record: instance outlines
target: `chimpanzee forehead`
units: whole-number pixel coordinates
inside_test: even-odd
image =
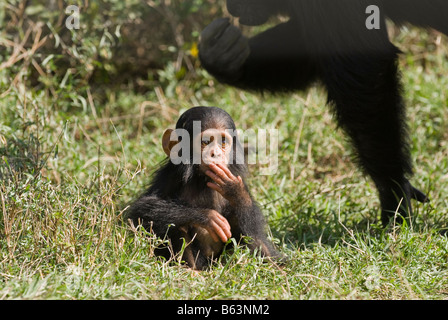
[[[183,113],[176,124],[176,128],[180,128],[185,129],[191,133],[193,129],[193,122],[197,121],[201,121],[201,131],[203,131],[210,128],[234,130],[236,129],[235,125],[230,115],[225,111],[219,108],[215,107],[195,107],[190,109]]]
[[[201,137],[206,139],[217,138],[221,137],[224,138],[224,137],[230,141],[232,138],[233,130],[231,133],[229,130],[222,128],[209,128],[211,129],[207,129],[201,132]]]

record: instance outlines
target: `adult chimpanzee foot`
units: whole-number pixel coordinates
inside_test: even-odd
[[[387,226],[391,220],[398,224],[402,224],[404,219],[412,217],[412,213],[411,198],[425,204],[430,201],[426,194],[411,185],[410,181],[406,180],[401,184],[395,183],[394,186],[384,187],[379,187],[382,212],[381,217],[383,226]]]
[[[411,205],[409,201],[405,200],[405,197],[397,198],[393,197],[396,199],[393,201],[389,201],[390,204],[382,205],[381,219],[383,227],[387,227],[388,224],[392,222],[394,224],[403,224],[403,221],[407,219],[412,216],[412,209]]]
[[[426,203],[430,202],[430,200],[428,196],[421,191],[411,185],[410,184],[411,190],[411,198],[416,200],[422,203]]]

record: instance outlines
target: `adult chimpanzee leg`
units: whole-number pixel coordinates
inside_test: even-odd
[[[373,180],[379,192],[382,211],[381,220],[385,226],[397,211],[404,218],[411,213],[411,198],[426,202],[426,196],[411,185],[407,179],[412,173],[412,164],[410,155],[404,103],[401,94],[401,87],[397,64],[399,51],[389,40],[383,15],[379,29],[370,30],[364,26],[365,16],[360,8],[368,5],[369,0],[343,1],[332,2],[334,12],[342,5],[349,10],[348,16],[331,15],[334,30],[326,29],[322,32],[325,48],[322,52],[321,78],[327,87],[329,102],[333,105],[338,123],[349,134],[357,153],[357,159],[361,167]]]
[[[328,89],[329,101],[334,104],[336,116],[339,124],[349,135],[356,149],[359,163],[366,173],[371,176],[379,192],[382,210],[381,216],[383,225],[387,225],[390,219],[397,212],[404,217],[408,216],[411,212],[410,198],[414,198],[422,202],[427,200],[426,196],[410,184],[406,177],[412,173],[412,168],[410,156],[405,112],[397,66],[397,58],[398,50],[391,44],[378,46],[378,50],[346,55],[342,57],[333,55],[326,58],[323,77]],[[346,77],[339,77],[342,73]]]
[[[240,30],[232,25],[227,19],[217,19],[204,29],[201,35],[201,41],[199,47],[200,51],[199,55],[203,66],[220,81],[247,90],[281,92],[294,91],[306,88],[317,76],[316,64],[313,53],[307,44],[308,37],[304,34],[302,26],[294,19],[276,26],[249,39],[243,36]]]
[[[243,37],[238,29],[225,20],[216,20],[204,29],[200,46],[200,57],[203,66],[220,81],[244,89],[278,92],[284,92],[305,89],[314,79],[320,79],[328,89],[329,101],[334,107],[338,123],[349,135],[356,149],[359,163],[367,174],[371,176],[379,191],[382,210],[382,220],[385,225],[396,211],[406,217],[410,211],[410,198],[424,202],[428,200],[425,195],[410,184],[407,178],[412,172],[405,114],[397,65],[398,50],[389,42],[385,20],[386,15],[398,22],[409,21],[425,26],[433,26],[444,32],[447,26],[444,14],[445,0],[426,2],[415,0],[384,1],[380,0],[340,0],[336,1],[318,0],[309,1],[273,0],[255,1],[227,0],[230,13],[240,18],[240,22],[252,24],[262,23],[269,15],[281,12],[286,13],[290,18],[288,22],[278,25],[250,39]],[[371,5],[377,5],[382,11],[375,18],[380,28],[369,29],[366,23],[366,9]]]

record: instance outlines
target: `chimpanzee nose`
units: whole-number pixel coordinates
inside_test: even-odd
[[[220,158],[222,155],[222,153],[219,147],[215,147],[211,149],[210,156],[213,158]]]

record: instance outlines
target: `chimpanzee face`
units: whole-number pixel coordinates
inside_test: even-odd
[[[230,14],[236,17],[239,17],[239,22],[244,25],[253,26],[261,25],[267,22],[270,17],[277,14],[283,10],[285,5],[283,0],[227,0],[227,8]]]
[[[195,139],[201,139],[201,163],[200,167],[201,171],[206,171],[208,165],[212,163],[217,164],[223,164],[227,166],[230,162],[230,158],[232,150],[233,139],[227,130],[221,129],[212,128],[204,131]]]
[[[188,166],[193,165],[199,172],[203,174],[208,170],[211,163],[224,165],[234,172],[238,171],[238,175],[242,175],[246,167],[245,160],[244,151],[238,140],[238,133],[236,129],[235,124],[229,114],[220,108],[212,107],[195,107],[188,110],[181,115],[176,125],[175,129],[167,129],[164,133],[162,139],[162,147],[166,154],[174,165]]]
[[[165,152],[170,158],[173,164],[190,164],[199,165],[200,171],[205,172],[210,164],[221,164],[227,166],[234,164],[244,164],[244,156],[237,153],[242,152],[241,147],[237,148],[238,144],[237,139],[237,132],[235,129],[233,121],[227,127],[225,119],[220,118],[215,114],[215,118],[209,119],[205,125],[200,121],[194,121],[192,130],[188,130],[181,128],[171,129],[167,129],[162,138],[162,145]]]

